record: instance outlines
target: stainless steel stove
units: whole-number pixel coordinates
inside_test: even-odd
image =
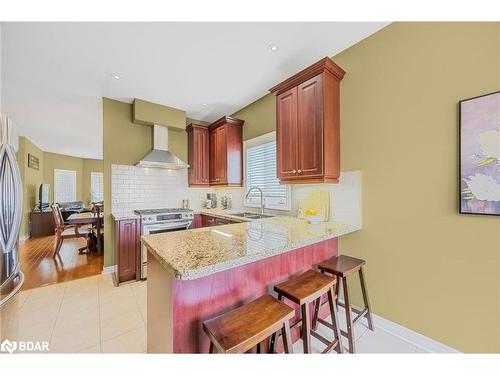
[[[153,234],[170,232],[189,229],[191,227],[194,217],[193,210],[180,208],[167,208],[165,209],[155,209],[135,210],[134,212],[141,217],[141,235]],[[147,249],[141,244],[141,279],[147,279]]]

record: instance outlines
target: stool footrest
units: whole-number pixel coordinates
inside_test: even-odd
[[[317,339],[327,346],[322,352],[322,354],[326,354],[328,353],[337,346],[339,345],[339,343],[337,339],[330,341],[321,335],[317,332],[311,329],[310,334]]]

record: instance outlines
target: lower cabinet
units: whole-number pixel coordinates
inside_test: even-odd
[[[117,270],[117,279],[118,283],[140,279],[140,225],[139,220],[135,219],[117,220],[115,227],[115,238]]]
[[[238,222],[227,219],[215,217],[209,215],[199,214],[200,218],[199,223],[200,221],[200,226],[196,226],[196,216],[195,219],[195,223],[194,228],[201,227],[209,227],[213,226],[231,224],[236,223]]]

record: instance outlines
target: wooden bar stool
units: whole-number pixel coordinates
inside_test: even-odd
[[[340,329],[338,324],[337,309],[334,299],[334,287],[336,283],[336,278],[325,275],[313,270],[308,270],[300,275],[275,286],[274,291],[278,293],[280,301],[286,298],[301,306],[301,319],[293,324],[293,327],[301,323],[301,334],[303,342],[304,353],[311,353],[311,343],[310,336],[312,335],[322,342],[327,346],[323,353],[327,353],[336,347],[337,352],[342,353],[341,336]],[[334,335],[334,340],[330,341],[313,330],[311,330],[310,321],[310,303],[326,294],[327,295],[333,324],[331,325]],[[271,337],[271,352],[275,351],[276,334]]]
[[[203,328],[205,332],[211,340],[209,352],[213,354],[215,350],[222,353],[244,353],[256,346],[257,346],[257,353],[262,353],[262,342],[281,329],[285,353],[293,353],[289,321],[294,315],[294,310],[285,304],[269,295],[264,295],[249,303],[218,317],[208,320],[203,323]]]
[[[338,280],[336,287],[336,300],[337,304],[345,308],[347,327],[347,332],[341,330],[341,334],[347,337],[349,345],[349,353],[355,353],[354,325],[359,322],[361,318],[366,317],[369,329],[374,331],[374,327],[371,314],[371,310],[368,296],[365,277],[363,271],[363,266],[366,262],[364,260],[342,255],[323,261],[317,266],[322,273],[328,273],[336,276]],[[361,287],[364,304],[364,310],[359,310],[351,306],[348,288],[347,278],[355,272],[359,273]],[[318,297],[315,305],[315,309],[313,321],[313,328],[315,329],[319,323],[332,328],[332,325],[319,317],[319,310],[322,304]],[[341,281],[342,282],[344,297],[344,303],[340,302],[338,297]],[[356,315],[353,320],[351,309]]]

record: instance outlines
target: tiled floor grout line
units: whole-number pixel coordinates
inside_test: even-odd
[[[63,302],[65,297],[67,288],[67,283],[64,287],[64,291],[63,295],[59,304],[59,306],[54,323],[52,328],[51,333],[49,340],[49,343],[52,342],[53,334],[54,336],[55,327],[59,318],[60,313],[62,305]]]
[[[101,283],[98,283],[98,288],[97,286],[98,292],[98,312],[99,320],[98,318],[99,324],[99,352],[102,353],[102,340],[101,315],[101,306],[100,302],[101,288],[102,287]]]

